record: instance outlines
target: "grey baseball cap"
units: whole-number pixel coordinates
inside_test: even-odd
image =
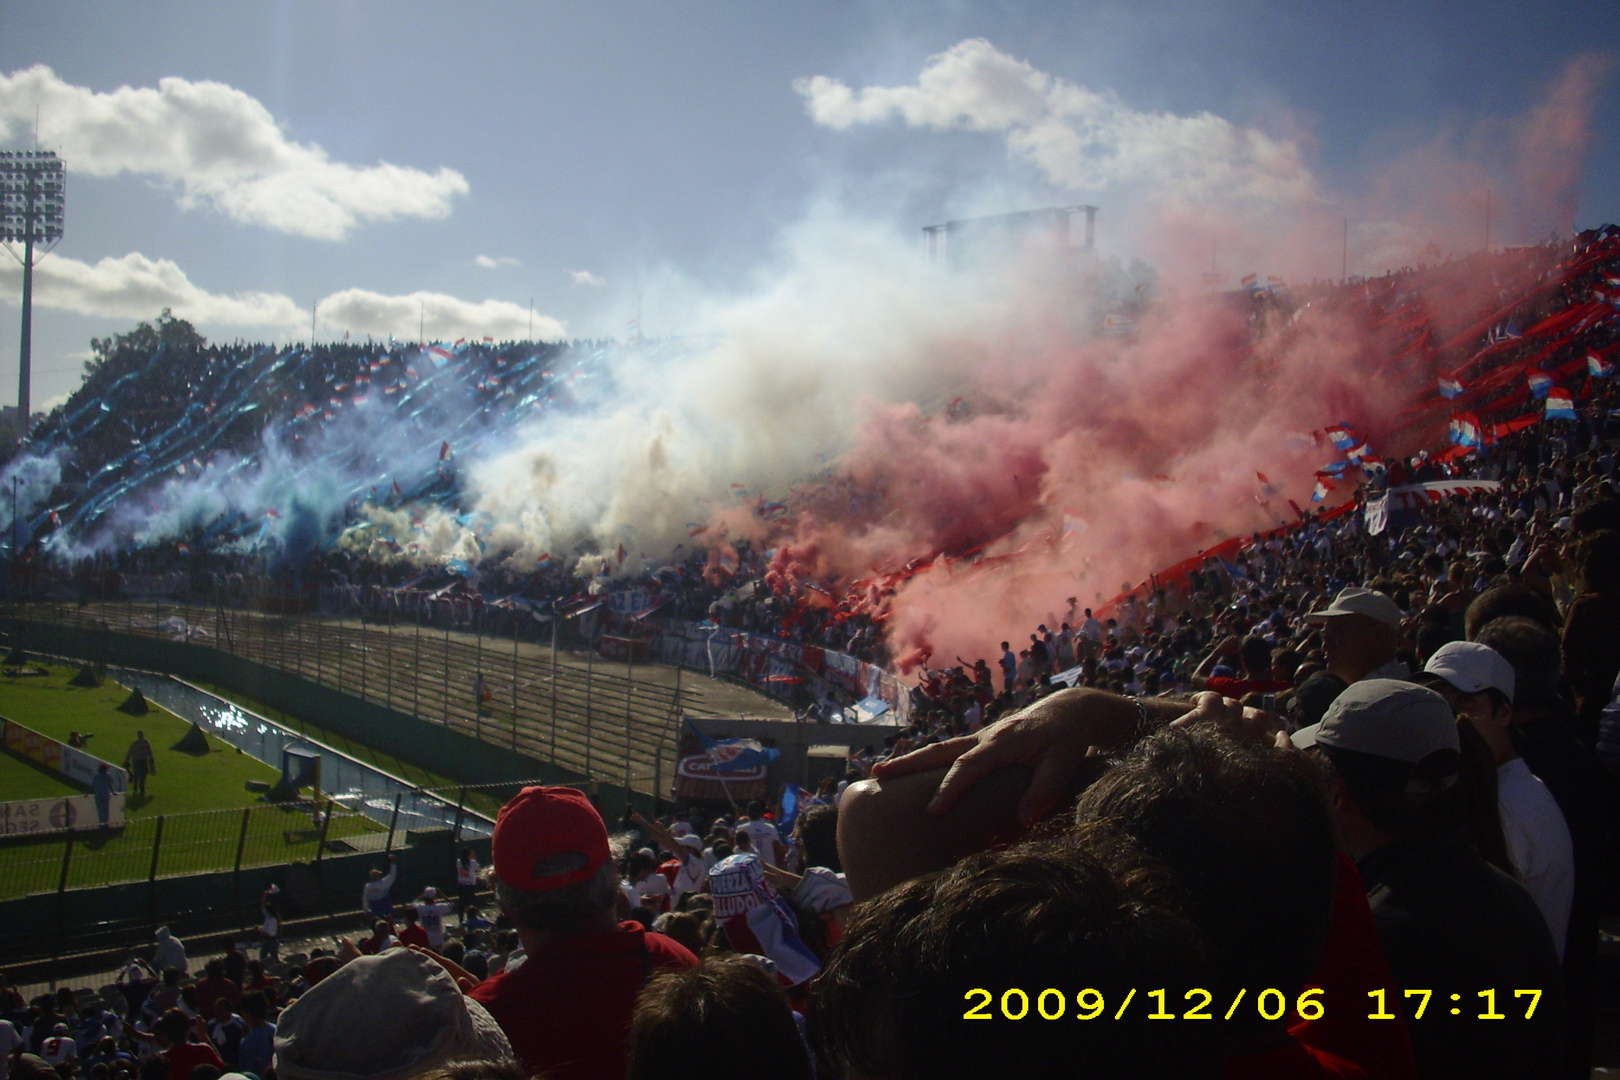
[[[1296,747],[1316,746],[1362,753],[1414,766],[1436,752],[1447,750],[1460,755],[1460,742],[1454,714],[1444,698],[1434,691],[1402,680],[1365,679],[1351,685],[1332,702],[1320,722],[1301,729],[1291,736]]]
[[[1327,608],[1312,612],[1305,616],[1307,620],[1318,620],[1347,615],[1362,615],[1384,624],[1397,631],[1401,628],[1402,614],[1398,606],[1386,595],[1375,590],[1351,587],[1341,590]]]

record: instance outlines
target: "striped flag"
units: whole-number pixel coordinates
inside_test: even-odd
[[[1591,377],[1598,378],[1604,378],[1610,376],[1613,372],[1613,364],[1594,352],[1587,355],[1588,370]]]
[[[1560,388],[1554,388],[1548,392],[1545,403],[1545,410],[1544,415],[1546,419],[1562,419],[1573,420],[1577,418],[1571,393],[1567,390]]]
[[[1554,380],[1544,372],[1538,371],[1533,371],[1527,374],[1527,380],[1532,396],[1537,399],[1546,398],[1553,386]]]
[[[1461,395],[1464,389],[1459,380],[1442,375],[1439,379],[1439,392],[1444,399],[1453,399]]]

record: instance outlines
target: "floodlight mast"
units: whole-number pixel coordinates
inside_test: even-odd
[[[62,237],[65,199],[65,165],[53,151],[0,151],[0,239],[23,266],[18,403],[18,443],[26,440],[31,412],[31,322],[32,282],[36,245],[45,245],[38,257],[43,258]],[[25,248],[20,258],[11,245],[20,242]]]

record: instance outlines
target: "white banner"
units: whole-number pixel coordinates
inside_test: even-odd
[[[94,797],[89,795],[62,798],[34,799],[0,803],[0,836],[23,836],[75,830],[96,829],[99,823]],[[110,798],[108,827],[121,829],[125,824],[125,800],[123,794],[115,794]]]

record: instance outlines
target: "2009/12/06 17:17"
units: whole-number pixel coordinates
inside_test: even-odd
[[[963,994],[968,1006],[962,1019],[977,1020],[1039,1018],[1053,1021],[1068,1015],[1068,993],[1052,987],[1032,994],[1016,987],[1002,991],[999,998],[989,990],[977,987]],[[1183,995],[1190,1008],[1179,1014],[1166,1008],[1168,992],[1162,988],[1143,992],[1146,999],[1138,1008],[1154,1007],[1144,1017],[1153,1020],[1212,1020],[1217,1014],[1209,1011],[1214,995],[1196,987]],[[1106,996],[1092,987],[1075,993],[1075,1019],[1092,1020],[1108,1016]],[[1289,1010],[1289,1000],[1279,989],[1269,988],[1256,993],[1253,1006],[1264,1020],[1280,1020]],[[1320,987],[1303,991],[1292,1005],[1295,1015],[1306,1021],[1323,1018],[1325,1010]],[[1483,999],[1483,1011],[1468,1017],[1483,1020],[1503,1020],[1511,1018],[1496,1009],[1496,989],[1477,991],[1474,996]],[[1406,1000],[1417,999],[1409,1018],[1420,1021],[1428,1014],[1433,990],[1404,990]],[[1392,1020],[1398,1017],[1387,1009],[1387,990],[1368,991],[1376,1010],[1367,1014],[1370,1020]],[[1541,996],[1541,990],[1515,990],[1515,999],[1529,998],[1523,1019],[1532,1019]],[[1111,1018],[1124,1020],[1138,992],[1130,989]],[[1231,1021],[1244,1001],[1248,991],[1240,989],[1222,1018]],[[1460,1003],[1448,1009],[1451,1016],[1463,1017],[1461,993],[1450,993],[1451,1001]],[[999,1004],[999,1017],[991,1010]]]

